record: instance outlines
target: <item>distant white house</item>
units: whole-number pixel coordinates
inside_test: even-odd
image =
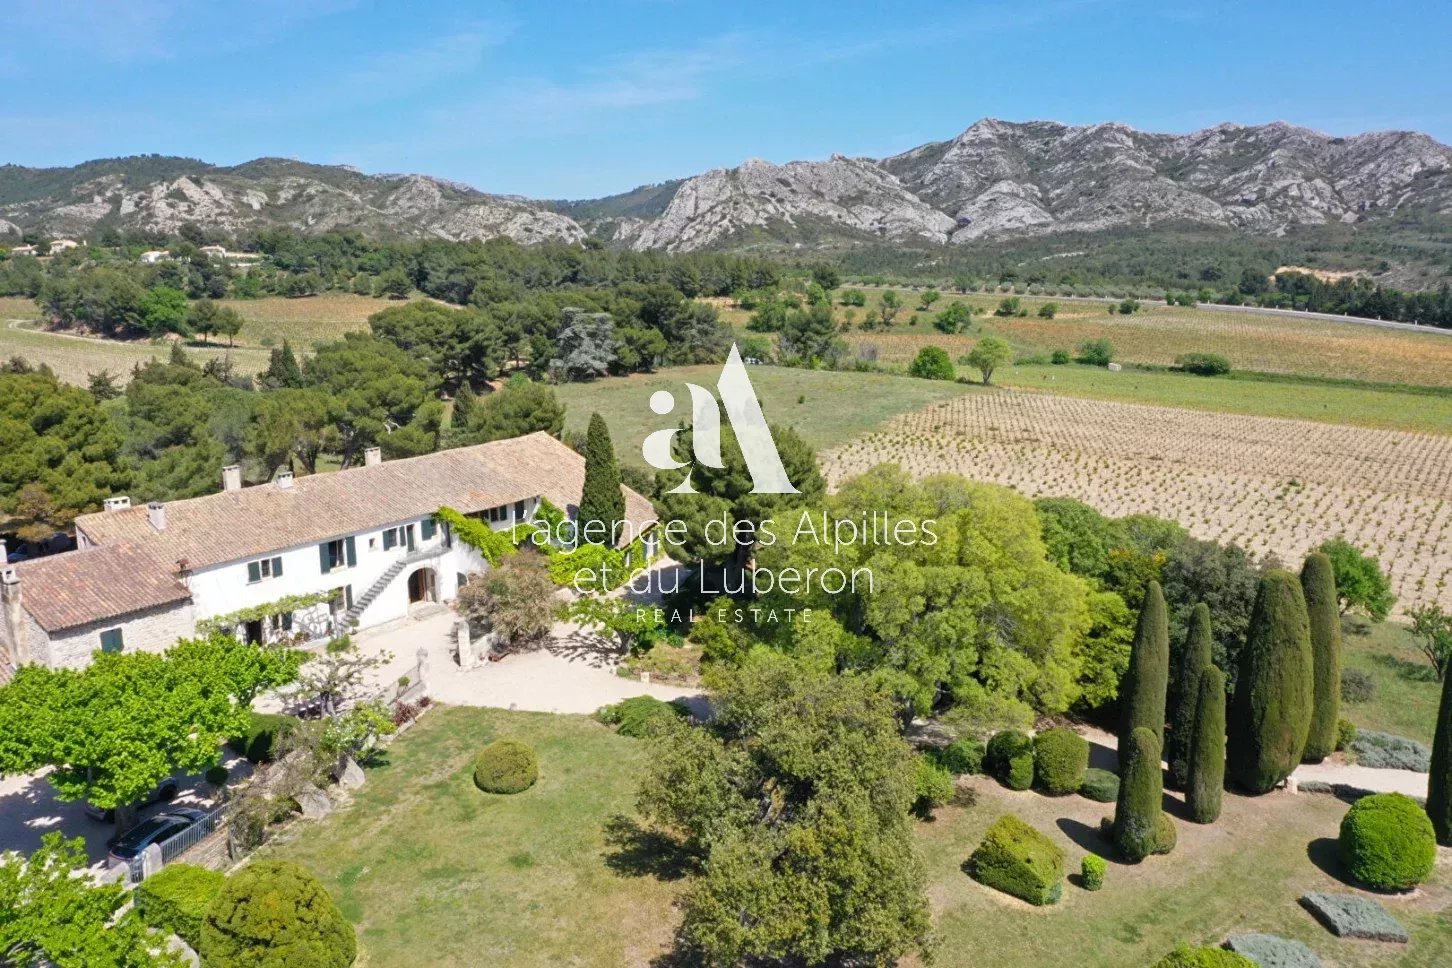
[[[551,436],[537,434],[389,462],[371,448],[362,467],[298,478],[281,471],[272,483],[243,488],[239,467],[222,468],[224,490],[204,497],[132,508],[129,497],[109,498],[105,510],[76,519],[77,550],[0,568],[0,681],[16,666],[33,662],[55,668],[85,666],[95,651],[161,651],[195,631],[198,622],[223,617],[241,637],[267,642],[295,634],[310,639],[405,618],[415,603],[452,600],[468,574],[488,568],[482,556],[433,517],[445,505],[501,531],[532,519],[543,498],[574,516],[584,487],[584,458]],[[655,516],[650,502],[626,488],[627,539],[644,535],[647,556],[656,553]]]
[[[155,264],[172,258],[171,254],[165,250],[150,250],[142,253],[139,258],[143,264]]]
[[[215,258],[226,259],[228,255],[227,251],[222,245],[205,245],[200,247],[199,251],[203,254],[211,258]]]
[[[51,242],[49,246],[49,254],[55,255],[65,251],[79,247],[81,243],[68,239],[56,239]]]
[[[34,256],[38,254],[38,246],[28,244],[14,247],[9,250],[10,257],[27,256]]]

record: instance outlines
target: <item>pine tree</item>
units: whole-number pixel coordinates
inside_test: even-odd
[[[268,367],[261,376],[261,384],[268,389],[301,388],[304,384],[301,368],[288,341],[284,340],[282,348],[271,350]]]
[[[1229,719],[1228,770],[1235,782],[1251,793],[1266,793],[1289,776],[1300,761],[1310,726],[1313,695],[1313,664],[1308,615],[1300,581],[1292,573],[1275,568],[1261,578],[1244,645]]]
[[[1198,823],[1213,823],[1220,815],[1224,782],[1226,747],[1226,700],[1224,675],[1216,666],[1210,665],[1202,669],[1197,682],[1197,701],[1190,748],[1188,782],[1186,786],[1186,802],[1191,818]]]
[[[625,519],[625,504],[619,469],[617,465],[607,424],[599,414],[594,413],[588,427],[585,454],[585,475],[577,522],[581,539],[592,543],[613,546],[621,524]]]
[[[1311,553],[1306,559],[1300,576],[1308,613],[1313,659],[1313,701],[1310,726],[1302,758],[1306,762],[1319,762],[1335,751],[1340,707],[1340,671],[1341,629],[1338,600],[1333,566],[1327,555],[1319,551]]]
[[[1145,599],[1139,617],[1127,672],[1120,696],[1125,715],[1119,747],[1122,762],[1129,736],[1136,727],[1146,727],[1154,733],[1157,749],[1163,744],[1169,655],[1167,612],[1160,584],[1151,580],[1146,589]]]
[[[1426,809],[1433,823],[1438,843],[1444,846],[1452,846],[1452,675],[1446,675],[1444,681],[1433,747]]]
[[[1113,839],[1123,857],[1132,862],[1138,862],[1153,853],[1160,852],[1162,836],[1162,775],[1159,744],[1152,730],[1147,727],[1135,727],[1129,734],[1121,761],[1121,780],[1113,826]]]
[[[1204,669],[1211,664],[1213,643],[1210,610],[1202,601],[1192,609],[1180,660],[1180,671],[1176,685],[1176,701],[1171,717],[1167,756],[1172,785],[1182,790],[1187,789],[1190,773],[1190,753],[1199,700],[1199,681]]]
[[[456,429],[467,428],[475,410],[478,398],[467,383],[460,387],[454,398],[454,404],[450,423],[450,427]]]

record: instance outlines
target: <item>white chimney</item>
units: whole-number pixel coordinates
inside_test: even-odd
[[[370,447],[365,449],[364,454],[364,466],[375,466],[382,463],[381,447]]]
[[[277,472],[274,480],[275,486],[279,489],[288,489],[292,488],[294,481],[294,475],[292,470],[288,469],[282,469]]]
[[[149,522],[154,529],[158,531],[165,531],[167,523],[165,506],[160,502],[150,502],[148,505],[148,516]]]
[[[224,466],[222,470],[223,490],[228,492],[241,490],[242,486],[241,466],[237,464]]]
[[[104,511],[109,512],[129,509],[132,505],[129,496],[114,496],[104,500],[103,505]]]

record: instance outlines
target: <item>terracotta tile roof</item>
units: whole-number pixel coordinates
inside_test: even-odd
[[[22,607],[47,631],[52,633],[190,600],[190,593],[160,563],[133,545],[124,543],[35,559],[14,565],[20,578]]]
[[[289,489],[266,484],[166,504],[166,530],[152,529],[146,507],[84,515],[76,520],[77,529],[99,546],[127,542],[146,550],[154,560],[174,569],[181,560],[192,570],[374,529],[427,515],[446,505],[467,515],[540,495],[573,514],[583,490],[585,458],[546,433],[537,434],[296,479]],[[656,519],[650,501],[626,488],[626,510],[635,532]]]

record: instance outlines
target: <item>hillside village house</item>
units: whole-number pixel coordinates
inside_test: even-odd
[[[432,517],[445,505],[501,530],[532,519],[543,497],[574,517],[584,484],[584,458],[548,434],[537,434],[384,463],[375,447],[359,468],[297,478],[284,470],[271,483],[243,488],[238,466],[223,468],[224,490],[204,497],[132,508],[128,497],[109,498],[104,510],[76,520],[78,550],[0,568],[0,675],[32,661],[54,668],[84,666],[95,651],[161,651],[196,631],[197,622],[271,610],[278,602],[304,600],[303,606],[257,617],[237,616],[234,631],[252,641],[272,641],[287,635],[310,639],[405,618],[415,603],[450,601],[468,575],[488,568],[482,556]],[[644,535],[647,556],[656,553],[655,515],[647,499],[626,488],[627,540]]]
[[[171,259],[171,254],[166,250],[149,250],[142,253],[139,257],[139,261],[144,264],[154,264]]]
[[[56,239],[51,242],[49,246],[49,254],[55,255],[65,251],[79,247],[80,243],[69,239]]]
[[[34,256],[38,254],[38,247],[35,245],[27,244],[14,247],[9,250],[10,257],[27,256]]]

